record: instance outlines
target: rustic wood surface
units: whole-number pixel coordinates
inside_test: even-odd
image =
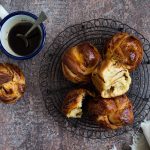
[[[61,129],[53,120],[48,114],[47,110],[45,108],[39,88],[38,77],[40,62],[43,56],[44,52],[52,42],[56,35],[67,27],[71,25],[92,19],[97,18],[104,17],[109,18],[113,18],[120,21],[125,23],[136,29],[141,33],[150,41],[150,0],[81,0],[0,0],[0,3],[10,12],[18,10],[23,10],[31,12],[38,15],[41,10],[45,11],[48,16],[48,19],[45,23],[46,28],[47,32],[46,44],[44,48],[37,56],[30,60],[22,61],[15,61],[8,58],[4,55],[1,56],[0,62],[11,62],[19,65],[23,70],[25,74],[27,82],[27,89],[25,94],[23,98],[14,105],[10,105],[0,104],[0,150],[109,150],[115,142],[118,150],[128,150],[131,148],[129,146],[132,142],[132,138],[131,133],[127,133],[115,138],[105,140],[97,140],[82,138],[84,137],[75,136],[68,132]]]

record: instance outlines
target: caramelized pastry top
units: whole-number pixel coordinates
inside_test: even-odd
[[[141,42],[135,37],[126,33],[117,33],[111,38],[107,45],[107,49],[106,58],[108,59],[112,59],[116,60],[120,63],[122,63],[125,67],[127,69],[130,71],[134,71],[141,62],[143,57],[143,50]]]
[[[133,122],[133,109],[131,101],[130,101],[126,95],[122,95],[114,98],[108,98],[108,99],[100,97],[100,96],[96,98],[95,99],[90,101],[88,105],[88,109],[89,113],[93,119],[94,120],[99,124],[107,128],[114,129],[116,129],[122,127],[123,125],[132,124]]]
[[[75,83],[84,82],[88,82],[89,79],[90,81],[90,76],[89,76],[95,68],[100,61],[101,61],[101,57],[96,47],[95,47],[91,44],[87,42],[85,42],[71,48],[70,48],[66,51],[65,52],[62,58],[62,69],[65,77],[69,80]]]
[[[6,63],[7,64],[4,64],[0,63],[0,101],[4,102],[5,103],[13,103],[17,101],[23,94],[25,90],[25,79],[23,74],[21,70],[15,65]]]

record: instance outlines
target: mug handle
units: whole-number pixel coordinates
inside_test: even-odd
[[[1,4],[0,5],[0,18],[3,19],[4,18],[9,14]]]
[[[0,19],[3,19],[4,18],[9,14],[1,4],[0,5]],[[0,32],[0,50],[1,48],[2,48],[1,39],[1,30]],[[1,29],[1,22],[0,24],[0,31]],[[0,51],[0,55],[1,53],[1,49]]]

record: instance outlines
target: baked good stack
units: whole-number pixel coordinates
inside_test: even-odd
[[[125,125],[132,124],[134,119],[132,102],[129,99],[125,94],[129,90],[132,80],[130,76],[130,72],[134,71],[138,66],[141,62],[143,57],[143,50],[141,42],[135,37],[126,33],[116,33],[107,43],[106,48],[106,52],[105,56],[103,60],[97,48],[93,45],[87,42],[82,43],[71,48],[64,52],[62,59],[62,70],[65,77],[69,80],[74,83],[81,83],[89,85],[91,80],[95,88],[91,91],[95,90],[95,95],[94,93],[82,88],[73,90],[68,93],[63,103],[62,111],[66,117],[70,118],[81,118],[84,112],[82,109],[82,105],[87,105],[87,109],[89,117],[94,121],[101,126],[112,129],[117,129]],[[85,95],[90,95],[90,99],[87,100]],[[87,103],[83,104],[82,101],[87,101]]]

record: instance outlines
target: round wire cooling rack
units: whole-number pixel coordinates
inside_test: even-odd
[[[74,134],[89,138],[105,139],[123,134],[125,132],[132,130],[132,129],[137,130],[139,129],[140,122],[143,121],[146,116],[150,110],[150,85],[149,87],[150,81],[150,42],[146,39],[139,33],[134,29],[125,24],[121,23],[121,22],[110,19],[106,19],[100,18],[101,19],[96,19],[85,22],[71,26],[67,28],[56,37],[54,41],[49,47],[44,56],[42,60],[39,72],[39,79],[40,89],[47,109],[50,114],[59,125]],[[61,57],[64,51],[70,47],[75,46],[75,45],[84,41],[88,41],[95,45],[99,50],[103,57],[105,52],[104,50],[105,44],[108,39],[117,32],[127,32],[135,36],[142,42],[144,50],[144,55],[143,60],[140,66],[131,74],[132,80],[132,84],[128,93],[129,98],[132,100],[134,109],[133,108],[135,118],[133,126],[126,126],[120,129],[116,130],[112,130],[108,131],[108,130],[102,128],[90,121],[86,115],[79,119],[68,119],[64,117],[61,111],[61,107],[64,97],[69,90],[80,87],[82,85],[76,85],[66,80],[63,75],[61,68]]]

